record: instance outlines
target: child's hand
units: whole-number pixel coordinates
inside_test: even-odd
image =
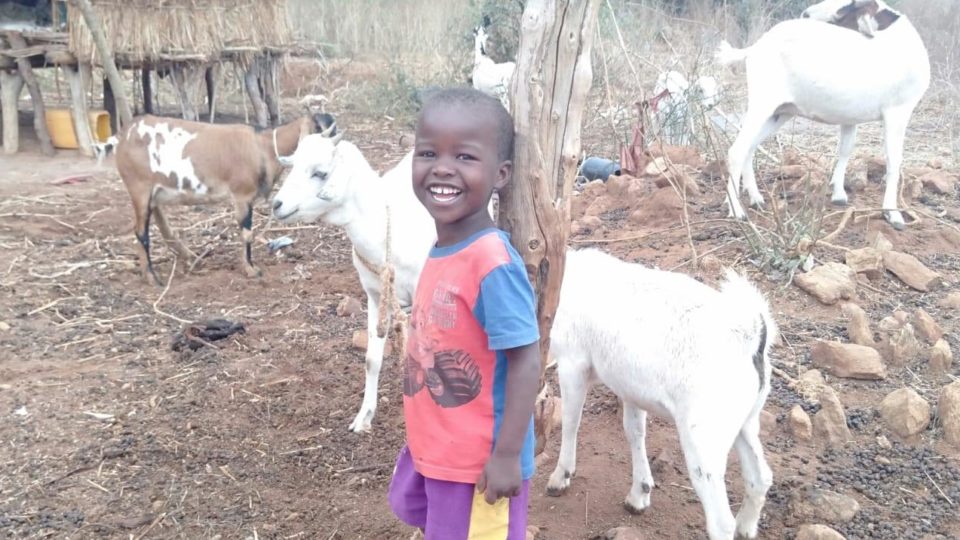
[[[501,456],[494,451],[484,468],[476,485],[478,490],[485,493],[485,499],[488,504],[494,504],[500,497],[511,497],[519,495],[522,484],[519,455]]]

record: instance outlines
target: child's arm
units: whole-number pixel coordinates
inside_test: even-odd
[[[520,456],[533,412],[539,384],[540,366],[540,355],[538,341],[529,345],[505,350],[507,361],[506,387],[503,418],[495,447],[477,483],[477,488],[485,493],[486,502],[492,504],[501,497],[511,497],[518,494],[522,484],[520,465]]]

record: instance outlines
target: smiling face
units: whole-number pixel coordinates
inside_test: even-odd
[[[456,243],[485,228],[495,226],[486,208],[493,191],[505,186],[510,177],[512,163],[500,155],[498,120],[484,105],[442,102],[425,107],[417,126],[413,165],[413,188],[418,198],[435,220],[438,234],[438,245],[443,246]]]

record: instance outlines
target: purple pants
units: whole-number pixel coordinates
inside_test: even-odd
[[[392,510],[403,522],[423,530],[426,540],[525,540],[526,534],[529,480],[524,481],[519,495],[508,499],[500,499],[493,506],[486,503],[483,493],[477,491],[475,485],[427,478],[416,472],[409,449],[405,446],[400,452],[389,489],[388,498]]]

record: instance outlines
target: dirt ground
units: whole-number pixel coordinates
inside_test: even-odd
[[[240,240],[227,206],[173,209],[172,225],[202,259],[187,275],[180,260],[166,290],[144,284],[137,275],[130,201],[110,159],[101,166],[68,150],[46,160],[29,143],[18,156],[4,156],[0,184],[0,525],[3,536],[23,538],[408,538],[411,532],[390,515],[385,496],[394,458],[403,441],[400,372],[394,357],[385,362],[373,432],[359,435],[346,430],[363,394],[363,354],[350,345],[353,331],[364,327],[365,316],[338,317],[335,311],[343,296],[363,297],[350,261],[349,240],[336,228],[314,225],[283,227],[268,223],[266,203],[257,207],[255,259],[265,270],[263,279],[247,280],[239,269]],[[933,403],[946,377],[933,376],[918,362],[882,381],[831,380],[846,406],[855,441],[837,452],[794,441],[785,429],[786,411],[802,399],[776,377],[762,436],[775,479],[761,522],[762,538],[791,538],[800,522],[787,508],[791,496],[804,486],[827,486],[856,498],[863,509],[852,524],[836,527],[850,538],[960,538],[958,453],[945,447],[936,421],[916,439],[880,451],[875,436],[887,433],[873,411],[887,392],[908,384]],[[621,507],[630,484],[630,461],[615,397],[598,387],[588,400],[580,436],[577,474],[567,495],[547,498],[545,482],[555,463],[560,438],[555,432],[533,482],[530,519],[543,540],[591,538],[617,526],[636,526],[651,538],[704,539],[702,509],[689,484],[673,426],[653,419],[646,440],[657,484],[650,510],[633,516]],[[839,307],[822,305],[795,287],[751,269],[739,227],[723,219],[721,180],[700,179],[703,193],[690,201],[692,232],[695,247],[747,272],[768,293],[784,337],[775,354],[776,365],[793,376],[810,366],[808,346],[814,339],[846,339]],[[859,288],[856,299],[875,323],[896,309],[926,308],[945,328],[954,353],[960,353],[960,318],[937,305],[940,298],[959,287],[960,243],[954,195],[921,197],[918,207],[934,215],[898,234],[877,218],[850,224],[832,243],[861,248],[869,231],[877,229],[946,278],[946,288],[927,294],[910,290],[890,274]],[[594,245],[629,260],[690,273],[710,282],[715,276],[690,266],[687,230],[635,222],[620,208],[601,213],[602,228],[573,237],[577,246]],[[339,123],[381,171],[397,161],[405,150],[396,143],[404,130],[383,119],[346,115]],[[171,348],[182,322],[220,317],[243,323],[246,331],[196,350]],[[873,471],[875,489],[835,480],[844,470],[859,468],[871,475],[864,451],[904,467],[897,474]],[[175,260],[154,229],[155,265],[166,280]],[[726,477],[735,512],[743,493],[735,458]],[[861,208],[880,201],[879,184],[851,196]],[[294,240],[292,247],[270,255],[264,241],[286,235]],[[843,252],[824,248],[817,259],[843,261]],[[840,218],[834,213],[823,228],[833,230]],[[645,234],[635,240],[612,242],[608,240]]]

